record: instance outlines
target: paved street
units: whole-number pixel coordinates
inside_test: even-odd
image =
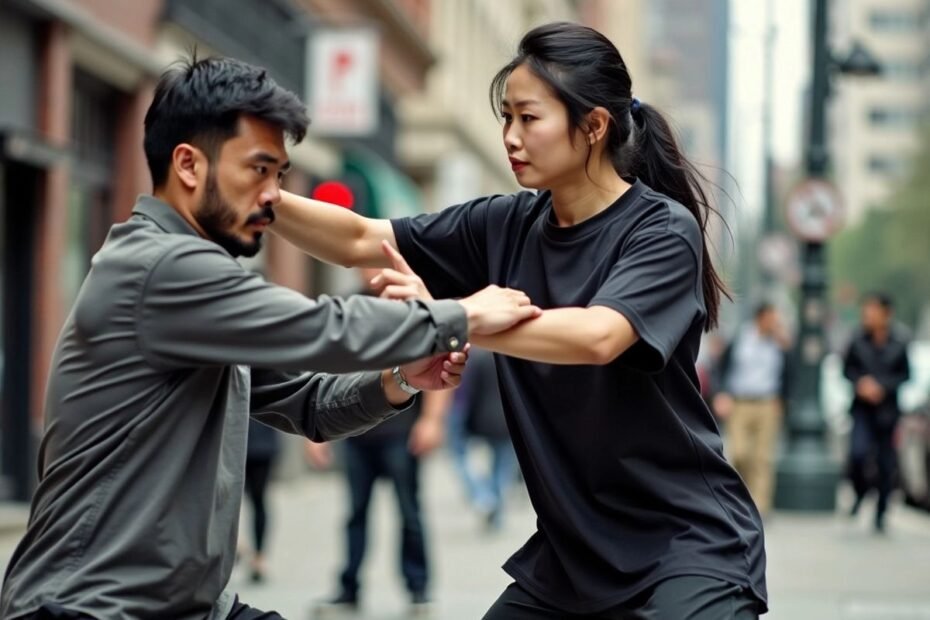
[[[891,517],[888,536],[876,536],[869,530],[871,505],[865,505],[860,519],[854,523],[842,518],[777,514],[768,525],[769,581],[772,609],[767,620],[930,620],[930,517],[896,505]],[[268,583],[258,586],[248,583],[245,571],[237,571],[232,580],[244,600],[259,607],[275,608],[290,619],[309,620],[312,601],[332,594],[343,541],[341,529],[344,501],[341,476],[334,474],[306,475],[276,484],[272,492],[275,527],[270,536],[272,566]],[[518,494],[502,532],[486,534],[478,518],[466,508],[445,454],[430,459],[425,470],[425,496],[436,568],[435,587],[438,620],[477,620],[509,581],[499,567],[532,531],[535,521],[528,501]],[[396,565],[396,536],[392,490],[384,484],[375,491],[371,553],[365,567],[364,620],[397,620],[405,618],[406,600]],[[0,554],[7,559],[14,540],[10,536],[0,539]]]

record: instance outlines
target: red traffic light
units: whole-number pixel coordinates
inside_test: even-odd
[[[354,196],[351,189],[344,183],[337,181],[326,181],[316,186],[313,191],[311,197],[313,199],[325,202],[351,209],[354,204]]]

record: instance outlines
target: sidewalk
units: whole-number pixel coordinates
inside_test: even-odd
[[[889,513],[888,534],[877,537],[870,528],[873,505],[866,503],[855,523],[843,517],[778,513],[767,526],[768,572],[771,611],[766,620],[930,620],[930,516],[896,504]],[[434,587],[440,620],[478,620],[510,580],[499,566],[535,530],[535,516],[525,496],[512,503],[503,532],[490,536],[482,530],[476,517],[467,510],[445,454],[430,459],[424,471],[425,496],[436,570]],[[233,575],[244,601],[276,608],[290,618],[310,619],[311,601],[333,593],[342,547],[343,491],[339,475],[305,477],[276,489],[274,505],[278,528],[272,536],[273,573],[269,584],[256,587],[246,583],[244,574]],[[392,490],[384,485],[375,492],[370,554],[365,566],[364,620],[397,620],[404,618],[405,600],[396,560],[397,538]]]
[[[854,523],[842,517],[778,513],[766,526],[769,565],[768,576],[771,610],[765,620],[930,620],[930,516],[895,504],[889,514],[888,535],[876,536],[869,527],[873,506],[867,503]],[[242,600],[260,608],[276,609],[291,620],[309,620],[312,601],[332,595],[342,557],[342,524],[345,501],[342,477],[337,474],[305,475],[275,485],[272,492],[272,528],[269,535],[270,580],[258,587],[248,582],[246,571],[237,568],[230,585],[238,590]],[[510,581],[499,566],[535,529],[535,515],[522,492],[512,501],[503,530],[494,534],[485,532],[479,519],[467,509],[445,453],[430,458],[425,465],[423,497],[431,536],[435,578],[433,585],[439,620],[477,620]],[[383,484],[376,488],[370,533],[370,552],[362,572],[365,586],[361,618],[368,620],[398,620],[405,618],[406,602],[396,556],[398,541],[392,488]],[[0,535],[0,563],[6,564],[16,537]],[[242,526],[250,525],[246,514]]]

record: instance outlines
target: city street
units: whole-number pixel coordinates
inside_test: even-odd
[[[930,517],[896,504],[891,512],[887,536],[875,536],[870,529],[871,505],[867,504],[854,522],[841,517],[776,514],[767,527],[771,611],[768,620],[930,620]],[[288,618],[310,620],[313,602],[333,594],[343,541],[341,526],[344,504],[342,477],[332,474],[302,474],[274,485],[272,493],[273,525],[270,536],[270,580],[260,585],[249,584],[247,570],[236,570],[232,582],[244,601],[262,608],[275,608]],[[486,532],[480,519],[467,509],[445,453],[429,458],[424,472],[425,494],[435,567],[435,618],[443,620],[477,620],[509,581],[499,567],[533,530],[535,520],[529,502],[523,494],[516,492],[503,530],[497,533]],[[366,620],[399,620],[406,617],[406,599],[396,562],[397,535],[392,488],[382,483],[375,492],[370,553],[363,572],[365,586],[362,617]],[[16,539],[12,533],[2,538],[0,549],[5,561]]]

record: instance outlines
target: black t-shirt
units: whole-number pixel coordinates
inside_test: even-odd
[[[464,297],[492,283],[525,291],[540,308],[607,306],[623,314],[637,330],[641,340],[609,365],[555,365],[497,356],[505,412],[519,461],[538,518],[538,531],[503,567],[518,583],[540,599],[571,613],[592,613],[618,605],[665,578],[690,574],[716,577],[751,589],[762,602],[766,601],[765,558],[761,520],[744,484],[724,458],[718,429],[699,392],[695,363],[706,315],[701,285],[702,238],[697,221],[683,206],[637,182],[608,209],[572,227],[556,225],[549,192],[483,198],[436,213],[392,221],[399,249],[436,297]]]

